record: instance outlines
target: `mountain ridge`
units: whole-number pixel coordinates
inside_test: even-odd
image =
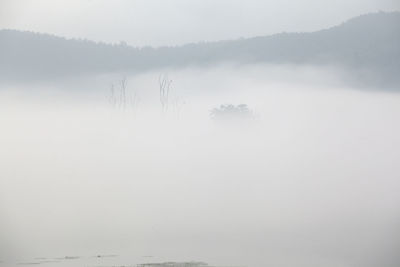
[[[185,44],[180,46],[146,47],[133,47],[123,43],[117,45],[78,39],[69,39],[52,35],[26,31],[6,30],[0,30],[0,79],[44,79],[48,77],[58,77],[123,71],[134,72],[139,72],[171,67],[176,68],[192,66],[208,66],[228,62],[243,64],[265,63],[274,64],[297,64],[338,65],[356,69],[367,69],[378,75],[381,80],[391,83],[400,84],[400,78],[396,74],[400,67],[400,11],[372,13],[358,16],[332,27],[312,32],[305,32],[279,33],[271,35],[211,42],[202,42]]]

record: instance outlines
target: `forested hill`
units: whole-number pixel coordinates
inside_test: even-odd
[[[235,40],[204,43],[194,43],[181,46],[153,48],[149,47],[139,48],[130,47],[124,44],[113,45],[83,40],[67,39],[45,34],[7,30],[0,30],[0,79],[45,79],[63,76],[120,71],[128,71],[137,72],[166,67],[206,66],[226,62],[249,63],[329,64],[333,64],[356,69],[367,69],[382,76],[386,80],[400,84],[400,12],[381,12],[359,16],[332,28],[310,33],[282,33],[274,35]]]

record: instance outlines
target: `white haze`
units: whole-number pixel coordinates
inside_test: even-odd
[[[136,92],[140,102],[135,109],[113,110],[107,101],[110,83],[119,81],[120,75],[103,76],[80,82],[64,82],[41,85],[2,85],[0,102],[0,244],[5,263],[31,262],[38,257],[53,258],[71,256],[82,258],[53,266],[92,266],[131,265],[142,262],[198,260],[222,266],[397,266],[399,244],[400,128],[397,122],[400,115],[400,94],[347,88],[335,72],[320,69],[258,66],[237,68],[194,69],[168,72],[173,81],[171,95],[182,108],[179,117],[172,104],[167,114],[161,115],[158,97],[158,73],[148,73],[128,78],[128,92]],[[224,103],[245,103],[257,113],[256,121],[246,124],[219,124],[209,119],[209,110]],[[115,254],[119,257],[101,260],[92,257],[101,254]]]

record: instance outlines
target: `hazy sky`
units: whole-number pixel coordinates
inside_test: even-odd
[[[284,31],[310,31],[332,26],[354,16],[370,12],[400,10],[400,1],[395,0],[248,0],[75,0],[0,0],[0,28],[6,28],[26,30],[56,34],[67,37],[84,38],[98,41],[115,42],[125,41],[133,45],[171,45],[189,42],[218,40],[269,34]]]

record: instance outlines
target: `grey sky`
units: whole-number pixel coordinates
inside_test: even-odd
[[[190,42],[220,40],[269,34],[285,31],[311,31],[336,25],[351,17],[371,12],[400,10],[399,0],[279,0],[171,0],[0,0],[0,28],[7,28],[49,33],[74,38],[85,38],[98,41],[113,42],[125,41],[135,46],[152,45],[172,45]]]

